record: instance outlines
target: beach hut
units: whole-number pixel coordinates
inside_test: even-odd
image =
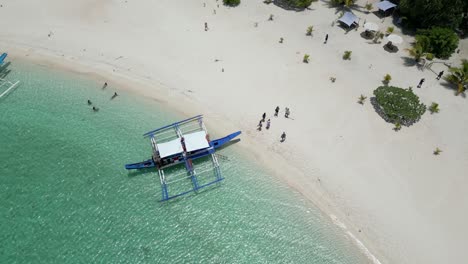
[[[389,1],[385,1],[387,0],[380,2],[377,5],[378,8],[380,13],[385,16],[386,15],[397,6],[397,5]]]
[[[349,28],[354,25],[357,25],[358,21],[358,18],[353,13],[349,12],[345,12],[343,16],[338,20],[342,25],[346,25]]]

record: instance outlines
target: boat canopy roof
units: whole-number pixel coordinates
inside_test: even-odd
[[[186,134],[185,133],[184,138],[186,149],[188,152],[197,150],[202,149],[208,148],[209,146],[205,131],[199,131],[194,133]]]
[[[207,139],[207,135],[205,131],[199,131],[197,132],[191,133],[183,135],[186,151],[189,152],[197,150],[209,148],[210,146]],[[182,153],[183,149],[180,138],[178,138],[162,143],[158,143],[157,145],[159,152],[160,157],[163,158],[171,156]]]
[[[166,142],[157,144],[159,152],[160,157],[163,158],[177,154],[184,152],[179,138],[176,138],[176,139]]]

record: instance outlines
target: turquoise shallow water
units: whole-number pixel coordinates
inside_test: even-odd
[[[339,229],[293,191],[238,154],[235,145],[220,152],[230,160],[221,160],[222,171],[226,179],[221,185],[208,191],[167,203],[158,202],[161,196],[157,173],[128,174],[122,165],[150,157],[150,144],[140,135],[149,130],[185,118],[170,113],[160,105],[118,90],[120,96],[114,100],[109,100],[115,90],[112,84],[104,90],[96,82],[81,76],[49,69],[42,66],[16,62],[9,66],[13,71],[8,78],[22,80],[21,86],[5,98],[0,99],[0,201],[0,263],[266,263],[366,263],[365,259]],[[101,109],[95,114],[85,101],[89,98]]]

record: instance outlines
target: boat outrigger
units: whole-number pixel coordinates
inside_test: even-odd
[[[152,168],[156,167],[158,171],[160,179],[162,191],[162,197],[161,201],[169,200],[192,192],[196,192],[201,189],[219,182],[223,180],[215,150],[226,144],[236,137],[241,134],[241,130],[219,139],[211,140],[204,124],[202,114],[194,117],[162,127],[144,134],[144,136],[149,138],[152,146],[153,152],[152,158],[145,161],[124,165],[127,170]],[[182,180],[191,180],[192,188],[175,194],[169,194],[168,185]],[[194,160],[208,156],[211,157],[212,168],[201,171],[196,171],[193,164]],[[186,171],[182,174],[170,177],[165,176],[164,169],[175,166],[184,163]],[[211,170],[214,174],[214,179],[199,183],[199,177],[203,174],[209,173]]]

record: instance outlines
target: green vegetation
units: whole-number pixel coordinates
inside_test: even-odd
[[[305,63],[309,63],[309,57],[311,57],[307,54],[304,54],[303,61]]]
[[[384,35],[382,32],[379,31],[375,33],[373,40],[374,43],[380,43],[380,40],[383,39]]]
[[[395,125],[394,128],[395,131],[397,131],[401,130],[402,125],[401,124],[401,123],[397,121],[394,125]]]
[[[373,9],[373,5],[370,3],[366,3],[365,8],[366,9],[368,13]]]
[[[424,52],[428,52],[434,54],[437,58],[441,58],[445,59],[449,58],[452,53],[456,50],[459,41],[458,37],[453,30],[446,28],[435,27],[430,29],[418,30],[416,37],[416,45],[420,45]]]
[[[331,0],[330,2],[333,6],[344,5],[348,7],[351,7],[349,6],[353,5],[356,0]]]
[[[391,26],[387,28],[386,34],[389,35],[393,33],[394,32],[394,28],[395,27]]]
[[[408,53],[409,51],[410,56],[412,56],[417,63],[420,62],[421,58],[427,54],[424,51],[422,46],[418,43],[416,43],[411,49],[407,49]]]
[[[438,155],[443,151],[437,147],[436,148],[433,153],[434,155]]]
[[[224,5],[231,6],[238,6],[240,4],[240,0],[223,0]]]
[[[426,55],[426,59],[432,61],[434,59],[434,55],[431,53],[427,53]]]
[[[392,78],[390,74],[386,74],[384,77],[382,82],[386,85],[388,85]]]
[[[306,35],[309,36],[311,36],[314,30],[313,26],[309,26],[306,31]]]
[[[465,91],[466,87],[468,84],[468,62],[467,58],[462,60],[462,65],[459,67],[453,67],[449,68],[450,73],[449,75],[445,77],[445,80],[457,86],[457,90],[456,95],[458,95],[463,92]]]
[[[361,94],[359,98],[358,99],[358,103],[362,105],[363,105],[365,101],[367,98],[367,97]]]
[[[343,57],[344,60],[351,60],[351,57],[352,51],[345,51]]]
[[[285,3],[289,6],[293,8],[302,9],[308,8],[312,3],[313,2],[318,1],[316,0],[284,0]]]
[[[394,123],[395,125],[399,124],[408,126],[418,121],[425,112],[427,107],[419,101],[419,97],[413,93],[412,89],[405,89],[397,87],[387,86],[382,86],[374,90],[375,100],[376,104],[375,106],[378,113],[388,122]]]
[[[407,18],[409,26],[419,28],[430,28],[435,26],[444,27],[455,29],[461,25],[463,17],[463,12],[466,12],[466,8],[468,8],[468,1],[464,0],[401,0],[399,6],[400,11],[402,16]]]
[[[428,107],[428,109],[432,115],[434,113],[439,113],[440,109],[439,108],[439,104],[438,104],[434,102]]]

